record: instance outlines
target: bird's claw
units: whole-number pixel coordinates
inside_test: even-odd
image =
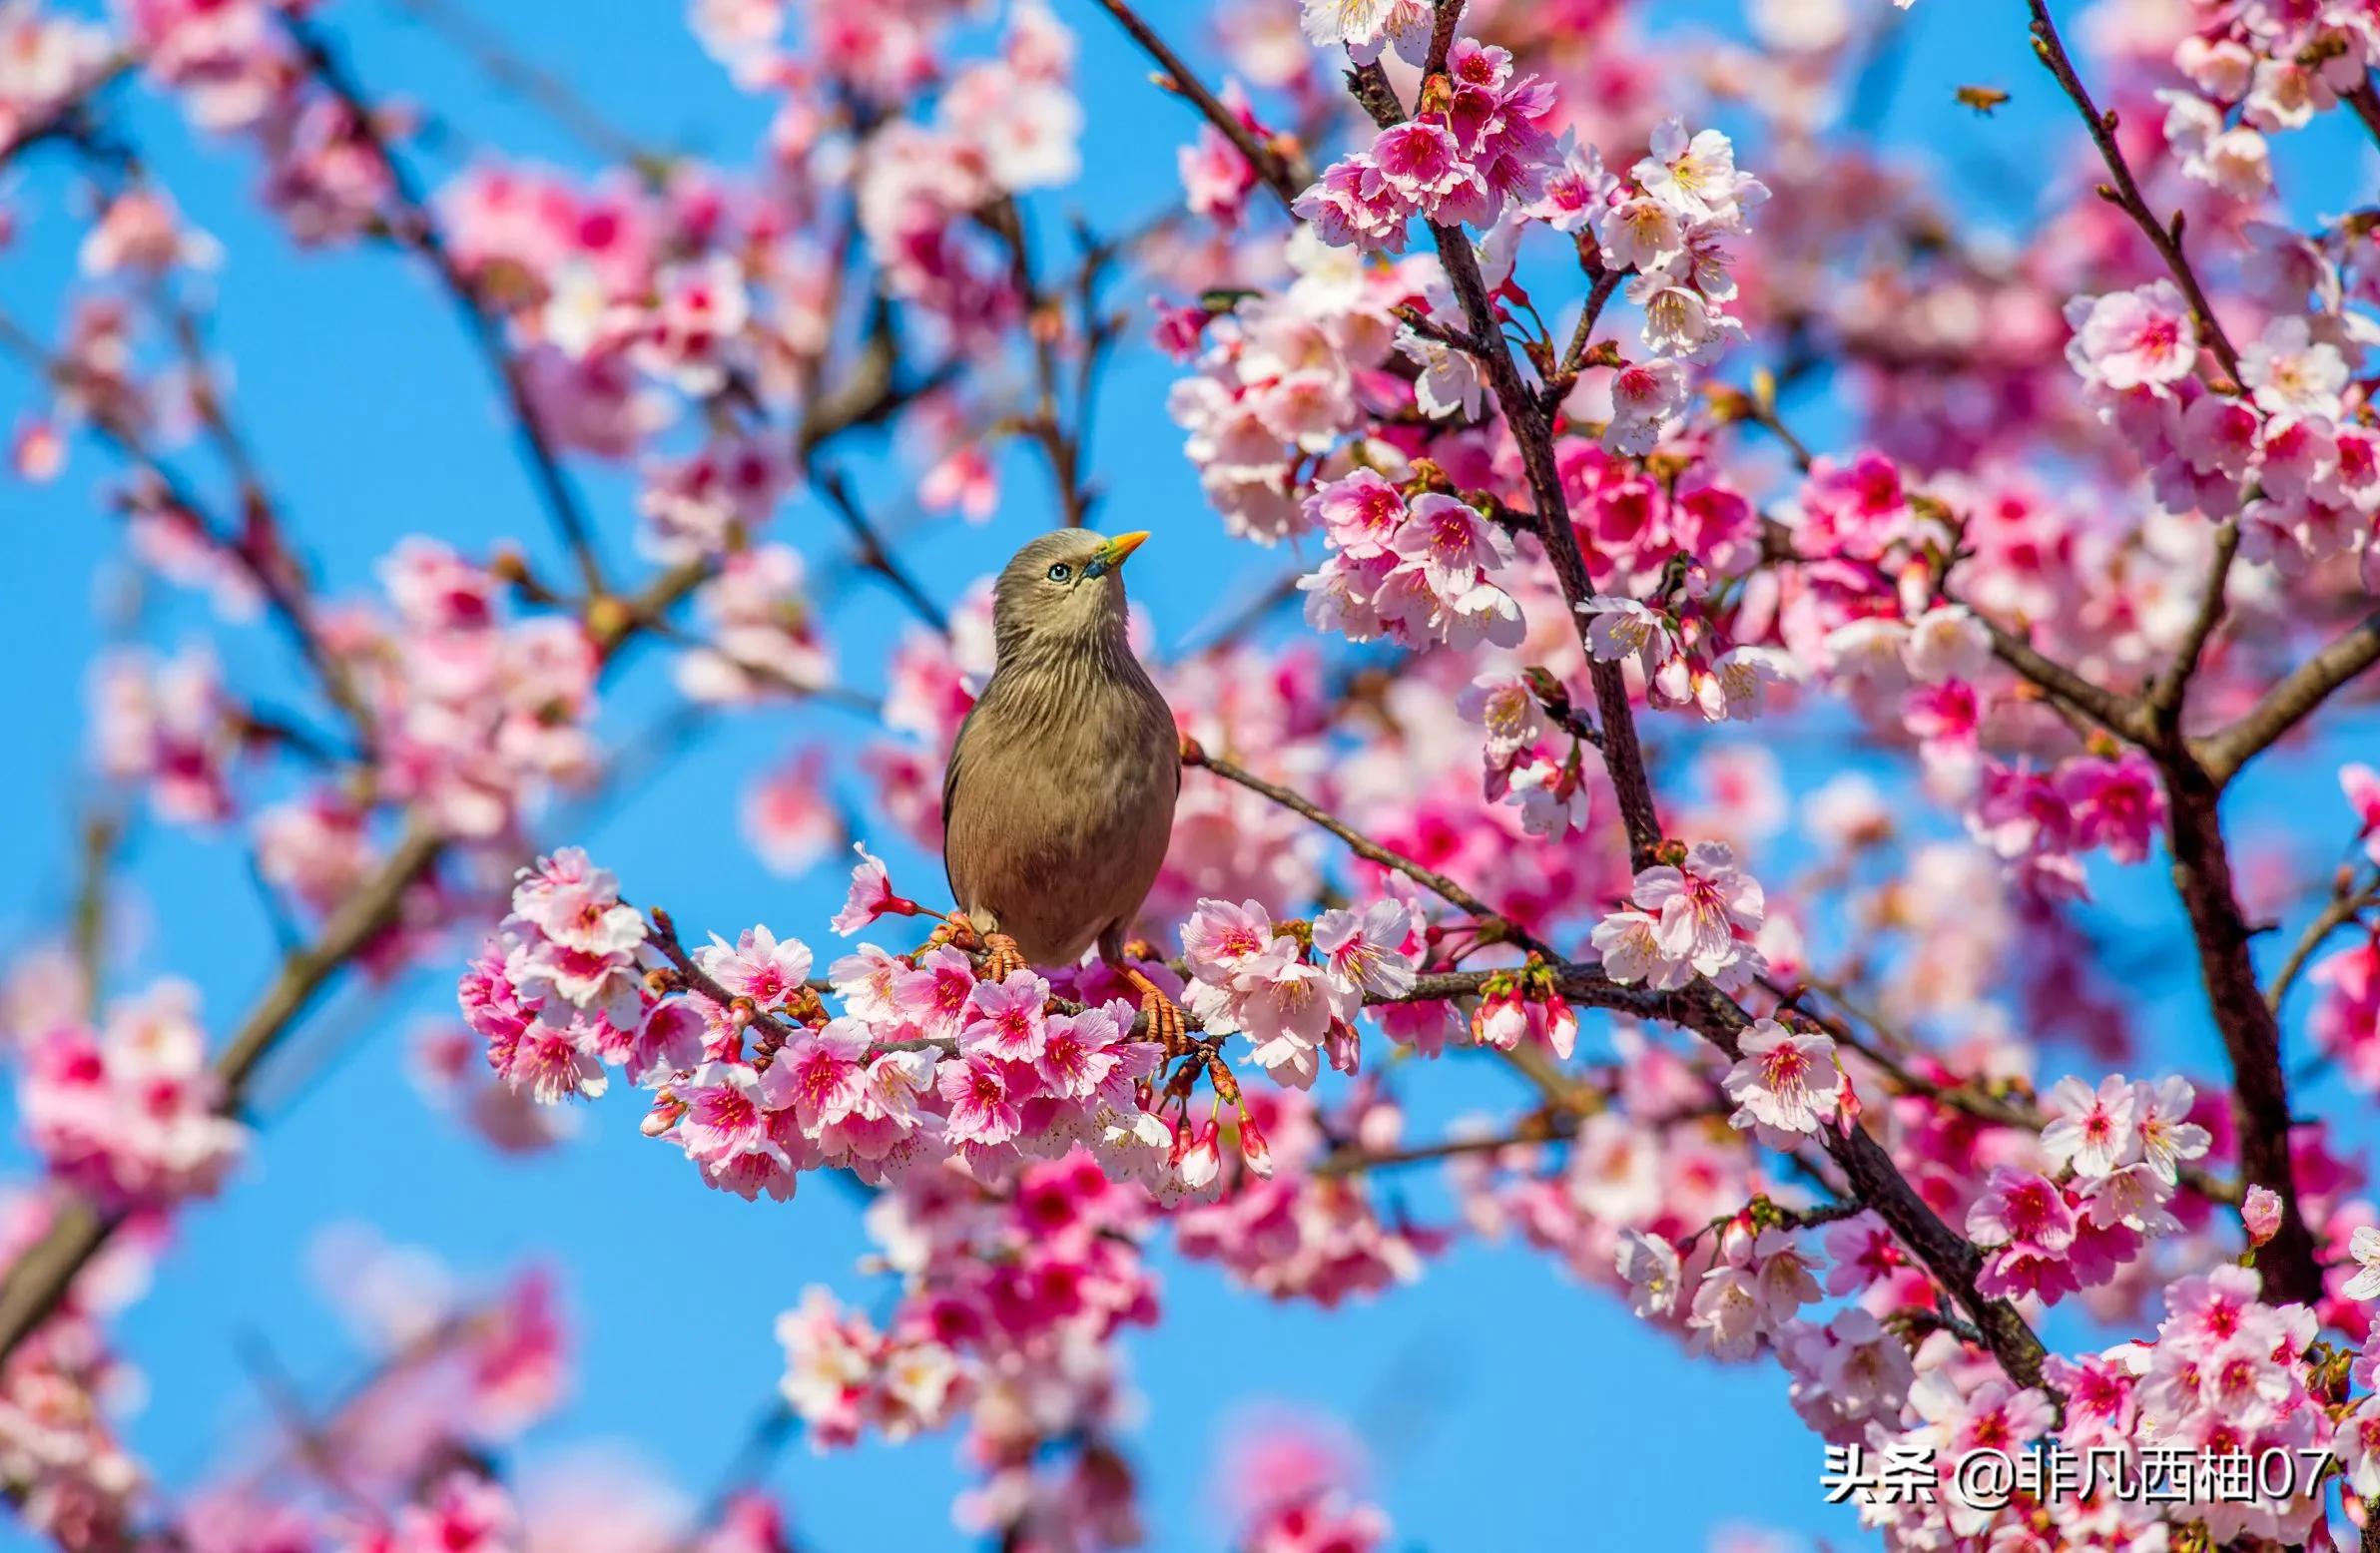
[[[1026,963],[1015,940],[1009,935],[997,931],[984,935],[983,942],[987,952],[983,967],[983,976],[988,980],[1001,981],[1014,972],[1025,968]]]
[[[1180,1055],[1189,1048],[1186,1020],[1182,1009],[1161,991],[1152,988],[1142,996],[1142,1010],[1147,1022],[1149,1037],[1158,1042],[1168,1058]]]
[[[1141,1006],[1146,1022],[1148,1037],[1160,1043],[1168,1059],[1181,1055],[1190,1049],[1186,1016],[1180,1006],[1138,967],[1127,964],[1117,968],[1124,980],[1142,994]]]

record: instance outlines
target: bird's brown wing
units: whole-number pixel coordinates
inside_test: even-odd
[[[963,720],[948,757],[941,793],[941,815],[945,876],[955,907],[963,912],[967,904],[961,897],[949,860],[949,842],[961,771],[968,738],[990,689],[987,683],[983,696],[979,697]]]

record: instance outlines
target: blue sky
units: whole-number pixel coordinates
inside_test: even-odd
[[[575,1401],[523,1447],[531,1459],[591,1441],[625,1440],[698,1495],[728,1460],[779,1373],[771,1319],[814,1281],[868,1302],[854,1201],[822,1182],[782,1209],[703,1191],[677,1153],[639,1138],[631,1100],[597,1106],[574,1143],[526,1164],[497,1160],[417,1099],[402,1068],[416,1022],[452,1009],[442,966],[387,997],[347,990],[322,1005],[267,1079],[261,1143],[223,1202],[193,1212],[152,1295],[123,1319],[123,1342],[150,1380],[130,1438],[169,1486],[201,1477],[223,1437],[261,1417],[236,1344],[261,1331],[298,1375],[328,1389],[356,1360],[305,1268],[325,1225],[366,1222],[391,1241],[429,1247],[469,1279],[542,1258],[563,1270],[579,1364]],[[1624,1310],[1520,1250],[1465,1246],[1416,1286],[1349,1313],[1268,1304],[1165,1255],[1167,1321],[1128,1345],[1149,1408],[1143,1450],[1153,1544],[1169,1553],[1222,1546],[1204,1462],[1244,1405],[1261,1399],[1339,1415],[1373,1451],[1376,1490],[1409,1546],[1702,1548],[1715,1524],[1736,1520],[1849,1537],[1850,1514],[1819,1505],[1819,1445],[1790,1415],[1775,1368],[1718,1369],[1644,1336]],[[227,244],[217,337],[239,369],[238,402],[288,511],[336,593],[370,587],[369,562],[410,531],[552,548],[480,365],[440,297],[415,268],[376,250],[300,256],[253,206],[254,163],[243,148],[193,139],[167,104],[138,90],[121,96],[144,154],[193,219]],[[81,444],[62,482],[0,497],[12,567],[0,591],[0,660],[17,665],[0,790],[0,941],[52,932],[72,884],[84,666],[102,639],[100,599],[117,573],[115,528],[88,495],[105,455]],[[698,931],[764,921],[818,940],[842,886],[836,869],[786,884],[744,855],[734,817],[740,779],[797,741],[852,746],[864,731],[832,713],[769,711],[716,732],[576,839]],[[693,45],[670,3],[591,7],[578,0],[458,0],[517,40],[637,139],[738,159],[766,120]],[[1161,409],[1169,365],[1136,347],[1109,378],[1093,460],[1111,491],[1102,522],[1157,531],[1136,591],[1165,645],[1193,637],[1282,561],[1221,538]],[[1943,168],[2046,166],[2074,142],[2073,124],[2030,59],[2015,8],[1924,0],[1882,136]],[[218,1031],[259,986],[274,943],[235,846],[142,826],[113,958],[126,985],[169,971],[198,981]],[[957,1545],[947,1506],[961,1480],[944,1439],[820,1457],[797,1447],[774,1475],[811,1543],[826,1552]],[[1173,188],[1173,149],[1191,130],[1092,5],[1056,0],[1081,35],[1090,124],[1084,183],[1057,203],[1112,220]],[[584,155],[384,0],[348,0],[329,13],[367,84],[427,104],[466,140],[570,166]],[[948,600],[1050,518],[1038,464],[1015,453],[1004,509],[989,530],[932,529],[905,550],[928,589]],[[22,320],[53,317],[77,236],[46,162],[17,191],[25,238],[0,256],[0,305]],[[160,597],[144,631],[162,645],[213,638],[236,683],[291,689],[280,643],[260,629],[217,634],[192,603]],[[850,680],[870,689],[902,615],[873,584],[856,580],[823,600]],[[2104,921],[2153,945],[2180,943],[2153,867],[2110,883]],[[2209,1049],[2186,983],[2147,985],[2153,1045],[2196,1067]],[[614,561],[628,557],[632,494],[621,479],[581,471]],[[1423,1123],[1502,1094],[1495,1074],[1443,1063]],[[775,533],[822,561],[842,554],[841,532],[814,502],[781,513]],[[614,736],[647,726],[665,702],[651,664],[605,713]],[[1951,88],[1971,81],[2015,89],[2018,99],[1989,122],[1950,105]],[[867,456],[860,480],[879,511],[907,510],[896,471]],[[2264,793],[2336,803],[2321,779],[2279,773]],[[1803,432],[1823,445],[1838,420],[1821,400],[1805,408]],[[31,402],[27,383],[0,371],[0,419]],[[1733,29],[1733,6],[1699,3],[1669,9]],[[2001,184],[1977,219],[2021,226]],[[1203,60],[1178,7],[1151,6]],[[1822,774],[1788,763],[1797,790]]]

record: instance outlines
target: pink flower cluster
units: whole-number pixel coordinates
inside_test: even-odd
[[[415,538],[400,544],[381,565],[381,576],[394,611],[393,620],[357,619],[345,645],[363,670],[384,743],[377,754],[384,793],[413,804],[454,835],[477,839],[508,834],[523,809],[556,784],[578,783],[593,776],[596,753],[585,722],[592,715],[599,655],[581,623],[565,616],[542,615],[515,621],[504,618],[497,579],[436,541]]]
[[[2324,957],[2315,964],[2309,976],[2320,990],[2309,1023],[2316,1046],[2339,1065],[2343,1078],[2362,1095],[2380,1094],[2380,932],[2370,932],[2360,941]]]
[[[1370,1193],[1348,1191],[1313,1170],[1331,1152],[1331,1135],[1353,1137],[1376,1149],[1392,1146],[1403,1124],[1396,1105],[1361,1092],[1327,1116],[1311,1097],[1295,1090],[1266,1090],[1249,1096],[1236,1123],[1237,1149],[1244,1169],[1215,1200],[1183,1204],[1170,1215],[1175,1247],[1183,1257],[1220,1266],[1235,1285],[1278,1300],[1305,1299],[1327,1308],[1419,1280],[1427,1258],[1446,1248],[1446,1233],[1412,1223],[1409,1216],[1385,1216]]]
[[[672,1025],[653,1026],[637,951],[646,939],[646,923],[637,911],[619,900],[615,875],[594,865],[581,848],[564,848],[522,872],[512,896],[513,912],[459,981],[458,996],[465,1022],[486,1041],[489,1066],[511,1087],[550,1105],[573,1095],[594,1098],[609,1088],[605,1066],[634,1062],[640,1072],[660,1060],[654,1045],[675,1035]]]
[[[1647,598],[1659,593],[1665,574],[1682,553],[1691,565],[1689,576],[1720,580],[1746,575],[1762,558],[1761,516],[1707,444],[1692,447],[1693,461],[1683,472],[1654,474],[1629,457],[1617,456],[1592,442],[1571,437],[1556,446],[1556,462],[1591,580],[1597,592]]]
[[[1642,983],[1659,990],[1675,989],[1702,975],[1729,991],[1747,988],[1766,966],[1755,940],[1764,922],[1765,898],[1759,882],[1736,866],[1732,849],[1720,842],[1698,842],[1676,863],[1653,864],[1636,873],[1628,905],[1604,916],[1590,936],[1606,975],[1622,984]]]
[[[1121,1424],[1126,1397],[1113,1340],[1121,1331],[1156,1319],[1156,1288],[1141,1255],[1152,1217],[1146,1193],[1108,1178],[1091,1156],[1078,1152],[1022,1165],[1002,1186],[985,1186],[953,1161],[901,1175],[870,1206],[867,1225],[901,1293],[881,1328],[816,1287],[778,1322],[788,1364],[781,1388],[819,1450],[851,1445],[871,1431],[892,1441],[966,1418],[966,1451],[987,1480],[958,1507],[961,1523],[989,1533],[1023,1525],[1062,1539],[1053,1545],[1106,1549],[1130,1543],[1130,1476],[1106,1438]]]
[[[1200,311],[1206,346],[1187,340],[1177,354],[1194,357],[1198,371],[1175,382],[1167,398],[1168,413],[1186,434],[1184,451],[1198,471],[1202,490],[1232,533],[1270,544],[1302,528],[1297,490],[1304,465],[1372,426],[1380,412],[1414,403],[1415,389],[1389,369],[1400,326],[1393,309],[1423,293],[1430,262],[1419,259],[1386,268],[1350,265],[1303,230],[1286,244],[1292,276],[1279,292],[1241,299],[1230,311],[1212,316]]]
[[[715,705],[751,705],[792,688],[829,686],[836,664],[806,589],[806,569],[799,553],[787,545],[767,544],[738,551],[721,559],[714,576],[696,591],[696,608],[707,624],[706,643],[681,655],[675,672],[679,689],[692,701]]]
[[[1213,1035],[1245,1034],[1254,1047],[1253,1060],[1277,1081],[1302,1089],[1312,1086],[1326,1051],[1335,1069],[1355,1071],[1361,1046],[1353,1024],[1367,997],[1395,998],[1412,989],[1419,958],[1417,924],[1407,905],[1392,899],[1375,901],[1361,913],[1336,907],[1307,922],[1274,923],[1260,903],[1201,899],[1180,931],[1189,979],[1186,1002]]]
[[[2123,292],[2074,298],[2067,311],[2075,332],[2067,350],[2103,422],[2116,428],[2147,462],[2159,501],[2174,510],[2239,520],[2242,555],[2296,575],[2336,558],[2358,556],[2367,588],[2380,573],[2374,535],[2380,516],[2380,435],[2353,414],[2351,368],[2362,355],[2352,324],[2334,311],[2301,313],[2306,290],[2338,296],[2336,269],[2317,250],[2299,244],[2272,254],[2272,268],[2298,278],[2280,283],[2291,292],[2257,338],[2241,348],[2238,392],[2218,392],[2199,379],[2199,334],[2185,297],[2170,280]]]
[[[2174,49],[2171,64],[2191,81],[2191,91],[2161,90],[2156,96],[2167,105],[2163,137],[2185,174],[2238,201],[2254,201],[2270,192],[2272,179],[2268,134],[2303,129],[2316,115],[2338,107],[2343,95],[2362,87],[2374,61],[2380,60],[2380,23],[2362,6],[2330,0],[2306,4],[2279,5],[2231,2],[2207,7]]]
[[[1520,642],[1523,625],[1518,605],[1494,577],[1516,559],[1513,543],[1490,518],[1454,496],[1430,490],[1411,497],[1371,469],[1358,469],[1343,478],[1319,485],[1303,504],[1308,521],[1325,535],[1330,551],[1321,568],[1299,580],[1310,623],[1360,642],[1386,636],[1412,647],[1442,644],[1461,650],[1486,642],[1510,648]]]
[[[604,1093],[612,1066],[655,1094],[644,1130],[678,1144],[712,1185],[745,1196],[791,1197],[804,1170],[843,1167],[878,1182],[956,1156],[985,1179],[1000,1180],[1026,1159],[1057,1157],[1080,1143],[1114,1176],[1168,1197],[1213,1185],[1212,1126],[1200,1140],[1146,1108],[1160,1048],[1132,1036],[1132,1006],[1118,999],[1058,1012],[1049,982],[1029,971],[983,981],[963,953],[939,947],[905,961],[870,944],[834,963],[827,984],[846,1012],[831,1016],[810,980],[811,950],[762,926],[695,951],[698,965],[732,1000],[728,1007],[695,990],[656,999],[642,981],[643,918],[618,900],[614,878],[569,848],[523,873],[506,926],[461,980],[465,1020],[488,1041],[489,1062],[506,1081],[546,1102]],[[866,856],[855,874],[854,929],[891,902],[880,862]],[[1372,947],[1350,938],[1348,964],[1371,964]],[[749,1054],[746,1033],[762,1020],[774,1026]]]
[[[2088,897],[2080,853],[2102,847],[2117,863],[2140,863],[2164,825],[2165,800],[2153,763],[2135,749],[2110,758],[2091,756],[2069,758],[2048,774],[1986,758],[1969,823],[1972,833],[1998,855],[2015,865],[2027,887],[2052,897]]]
[[[1766,709],[1768,687],[1799,677],[1794,659],[1783,650],[1742,643],[1712,651],[1723,638],[1703,611],[1683,603],[1676,611],[1658,610],[1631,598],[1596,594],[1575,607],[1587,623],[1587,648],[1596,661],[1631,665],[1642,677],[1648,697],[1655,705],[1692,706],[1709,722],[1755,719]]]
[[[162,983],[140,998],[118,1004],[97,1028],[65,1023],[26,1032],[18,1101],[26,1136],[53,1176],[116,1207],[155,1207],[213,1194],[245,1149],[249,1129],[221,1112],[222,1084],[208,1065],[205,1035],[197,1020],[195,990],[181,983]]]
[[[1443,105],[1426,95],[1423,112],[1379,132],[1371,148],[1340,160],[1298,198],[1295,208],[1331,245],[1401,253],[1410,222],[1417,215],[1437,226],[1492,227],[1508,205],[1528,206],[1542,197],[1555,143],[1545,124],[1556,108],[1553,84],[1536,75],[1515,76],[1509,51],[1465,38],[1456,41],[1448,56]]]
[[[29,5],[12,5],[0,14],[0,146],[6,146],[47,120],[58,108],[99,75],[111,51],[108,30],[76,16]]]
[[[2064,1182],[2012,1166],[1996,1167],[1967,1215],[1966,1230],[1988,1254],[1981,1285],[1990,1293],[2037,1295],[2050,1304],[2069,1294],[2107,1283],[2141,1252],[2144,1241],[2182,1228],[2167,1207],[2179,1182],[2181,1165],[2207,1154],[2211,1141],[2206,1129],[2188,1120],[2195,1091],[2178,1076],[2153,1085],[2110,1075],[2094,1090],[2078,1078],[2063,1079],[2051,1096],[2052,1121],[2042,1134],[2043,1153]]]
[[[201,651],[188,651],[165,661],[128,649],[103,660],[94,675],[92,694],[93,735],[99,769],[107,777],[139,783],[162,818],[185,825],[221,822],[233,813],[230,769],[241,748],[241,718],[224,690],[214,659]]]

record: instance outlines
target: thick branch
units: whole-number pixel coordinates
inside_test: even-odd
[[[2283,1212],[2280,1228],[2259,1258],[2272,1298],[2313,1303],[2321,1297],[2321,1280],[2311,1234],[2301,1215],[2290,1149],[2291,1114],[2276,1017],[2258,983],[2251,956],[2249,930],[2234,888],[2218,810],[2219,787],[2211,776],[2185,757],[2168,756],[2161,762],[2174,880],[2189,920],[2209,1004],[2230,1061],[2243,1187],[2260,1184],[2280,1196]]]
[[[1990,637],[1994,654],[2017,674],[2063,704],[2128,742],[2145,745],[2153,737],[2153,729],[2141,702],[2106,690],[2032,647],[2030,643],[1977,612]]]

